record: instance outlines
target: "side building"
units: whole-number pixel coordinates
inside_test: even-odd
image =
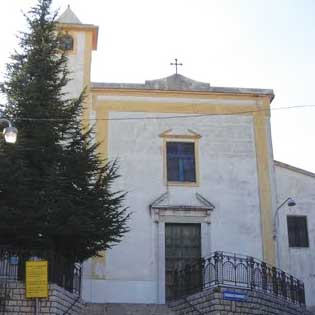
[[[290,207],[288,204],[278,210],[278,215],[275,220],[277,243],[276,251],[277,259],[277,264],[280,268],[297,277],[304,282],[305,286],[306,302],[315,308],[315,174],[289,165],[281,162],[275,161],[275,170],[277,186],[277,195],[279,204],[286,198],[291,197],[294,202]]]

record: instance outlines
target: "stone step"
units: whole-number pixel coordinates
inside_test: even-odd
[[[174,315],[174,313],[169,309],[167,305],[159,304],[138,304],[116,303],[88,303],[80,315]]]

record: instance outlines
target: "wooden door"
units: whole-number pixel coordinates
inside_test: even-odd
[[[201,254],[201,239],[200,224],[188,224],[167,223],[165,226],[165,255],[166,263],[165,261],[166,281],[166,299],[168,300],[172,298],[174,293],[172,273],[175,269],[183,269],[187,264],[191,264],[195,263],[200,260]]]

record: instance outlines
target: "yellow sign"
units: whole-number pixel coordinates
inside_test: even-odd
[[[48,298],[48,261],[27,261],[26,264],[26,298]]]

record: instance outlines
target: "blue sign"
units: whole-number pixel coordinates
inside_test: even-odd
[[[237,301],[246,301],[247,299],[247,294],[245,293],[243,293],[231,291],[224,290],[226,291],[223,291],[223,298],[224,300]]]
[[[18,265],[18,257],[16,256],[11,256],[10,259],[10,264],[13,265]]]

